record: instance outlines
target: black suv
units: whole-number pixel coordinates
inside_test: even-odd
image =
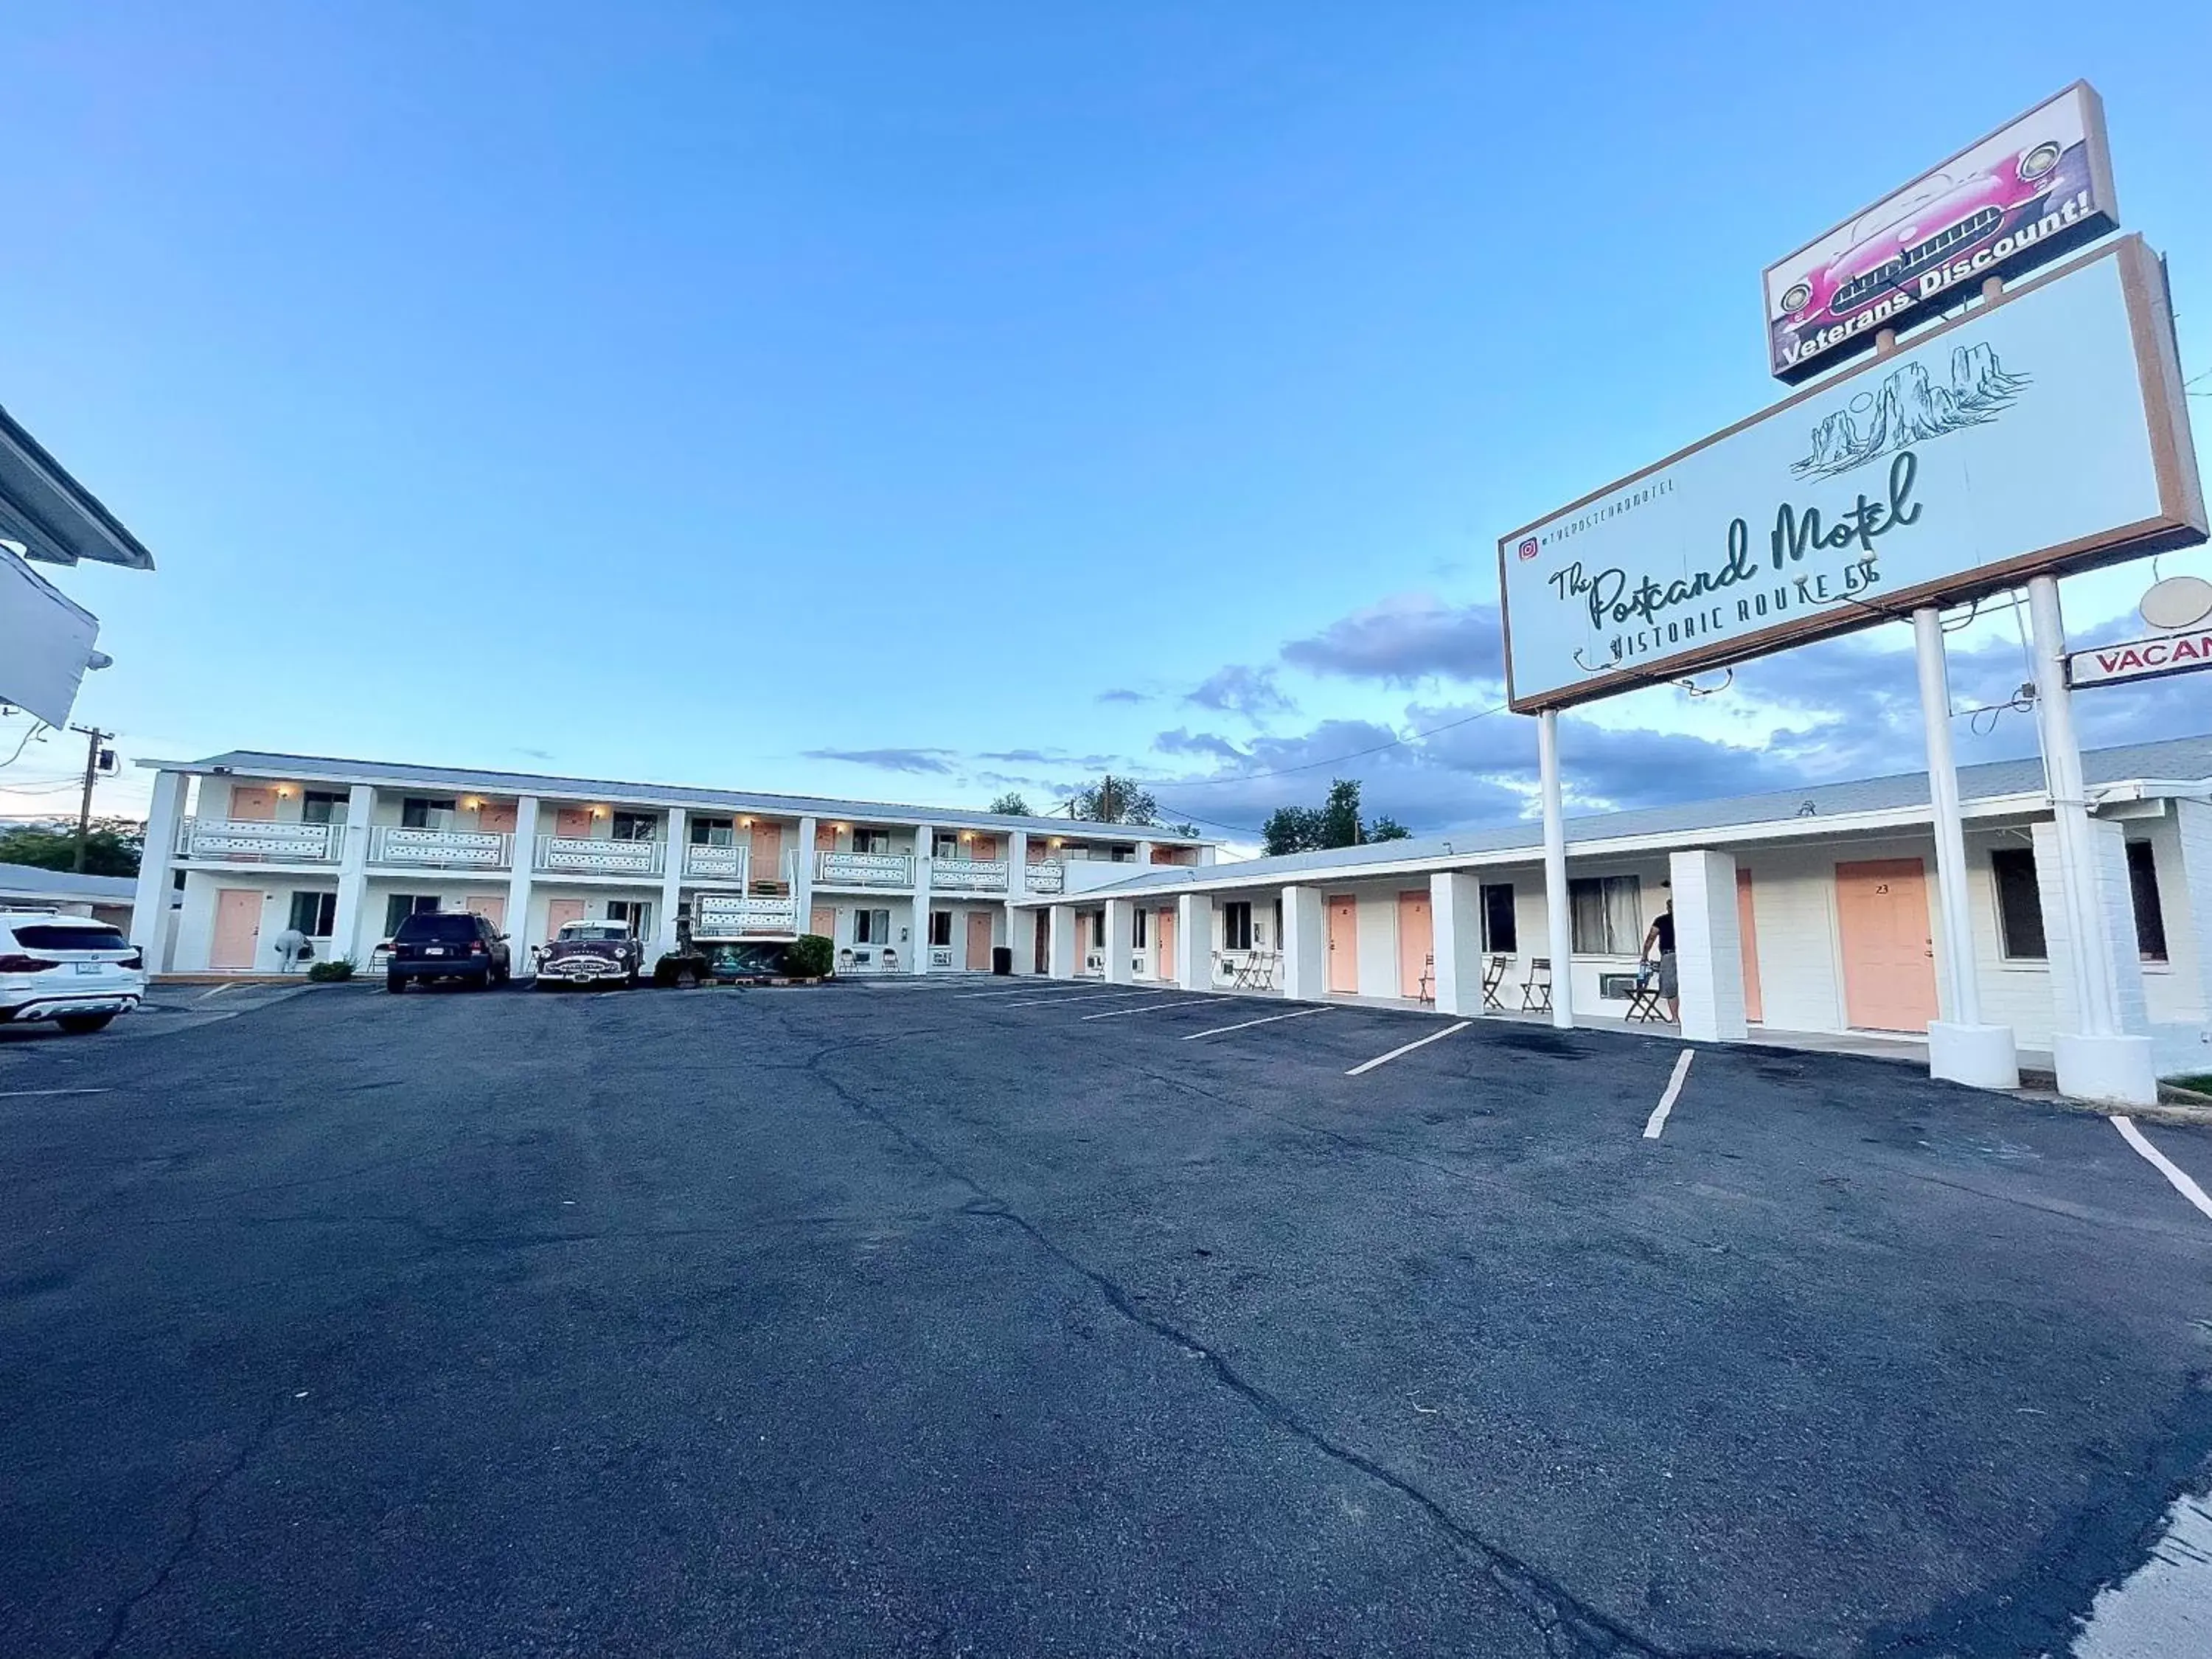
[[[395,994],[404,990],[410,981],[449,978],[473,981],[483,989],[506,984],[510,975],[510,953],[507,935],[497,932],[486,918],[471,912],[420,912],[405,916],[390,944],[386,968],[387,990]]]

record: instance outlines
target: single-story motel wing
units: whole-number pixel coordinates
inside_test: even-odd
[[[1686,1036],[1920,1032],[1946,1012],[1928,779],[1923,772],[1569,820],[1571,962],[1550,962],[1539,825],[1525,822],[1455,836],[1224,864],[1210,842],[1160,830],[939,808],[242,752],[159,768],[133,937],[170,971],[270,971],[272,939],[287,927],[363,964],[410,908],[482,910],[514,933],[517,964],[567,919],[628,920],[663,951],[702,908],[759,939],[825,933],[845,974],[985,971],[1003,946],[1016,973],[1276,994],[1294,1000],[1381,1000],[1467,1016],[1538,1008],[1561,975],[1578,1015],[1620,1018],[1634,1008],[1637,962],[1650,923],[1673,902]],[[2125,1029],[2153,1038],[2161,1075],[2205,1069],[2212,971],[2212,735],[2093,750],[2086,757]],[[2072,1027],[2052,814],[2039,761],[1962,768],[1976,978],[1984,1018],[2008,1024],[2030,1053]]]

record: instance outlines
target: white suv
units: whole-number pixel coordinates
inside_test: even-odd
[[[103,1029],[118,1014],[136,1010],[143,998],[147,983],[141,954],[113,926],[88,918],[52,913],[0,910],[0,1023],[53,1022],[70,1033],[88,1033]]]

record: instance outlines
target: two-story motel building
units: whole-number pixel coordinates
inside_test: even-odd
[[[1086,887],[1137,865],[1210,863],[1214,843],[1169,830],[898,805],[240,751],[192,763],[149,763],[156,774],[132,933],[151,966],[174,972],[273,972],[279,935],[296,928],[322,959],[348,957],[366,966],[406,914],[417,909],[476,910],[512,936],[517,975],[530,973],[529,949],[574,919],[625,921],[648,943],[648,962],[676,945],[679,921],[711,914],[719,936],[767,943],[817,932],[835,940],[841,973],[988,970],[994,946],[1012,948],[1018,969],[1038,972],[1032,916],[1014,901]]]
[[[1626,1013],[1646,929],[1671,901],[1676,915],[1685,1035],[1918,1033],[1945,1012],[1954,965],[1941,960],[1928,779],[1919,773],[1570,820],[1570,959],[1551,961],[1538,826],[1526,822],[1439,838],[1220,864],[1213,844],[1164,830],[924,807],[238,752],[159,769],[133,928],[150,962],[179,971],[268,971],[274,935],[295,926],[324,953],[365,962],[410,908],[479,909],[512,933],[523,974],[528,949],[572,917],[626,919],[660,951],[702,902],[763,941],[812,931],[834,939],[841,973],[980,971],[1006,945],[1016,972],[1287,996],[1392,1000],[1468,1016],[1539,1008],[1563,979],[1580,1015]],[[2162,1073],[2212,1068],[2212,736],[2094,750],[2085,757],[2124,1023],[2154,1039]],[[2051,805],[2039,764],[2031,759],[1961,768],[1973,932],[1972,973],[1985,1016],[2010,1025],[2030,1054],[2074,1025]]]

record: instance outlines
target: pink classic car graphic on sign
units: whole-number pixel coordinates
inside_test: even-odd
[[[2014,275],[2112,228],[2114,219],[2094,94],[2077,85],[1766,271],[1771,370],[1785,380],[1801,379],[1872,344],[1882,327],[1903,328],[1934,315],[1944,303],[1972,293],[1987,275]]]

